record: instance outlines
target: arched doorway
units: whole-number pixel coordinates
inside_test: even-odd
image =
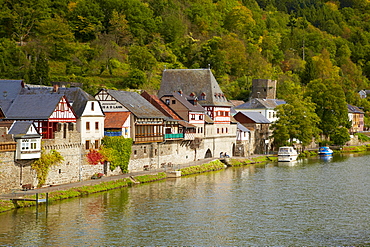
[[[209,158],[213,157],[212,154],[211,150],[209,149],[208,149],[205,154],[205,158]]]

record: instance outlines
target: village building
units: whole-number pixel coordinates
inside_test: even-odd
[[[349,120],[351,123],[351,128],[349,129],[349,133],[352,135],[356,133],[364,131],[364,111],[357,107],[349,104],[347,104],[348,112],[348,116]]]
[[[193,114],[192,118],[197,121],[205,121],[205,130],[197,129],[203,137],[195,138],[193,144],[196,148],[198,157],[200,152],[202,158],[207,157],[217,157],[222,152],[231,155],[236,142],[236,123],[231,120],[231,115],[230,111],[232,104],[227,99],[222,91],[210,69],[165,69],[162,75],[162,79],[160,88],[158,92],[158,97],[166,103],[166,99],[164,97],[172,95],[174,97],[179,95],[184,97],[190,102],[195,102],[204,108],[205,112],[204,119],[198,119],[202,115]],[[170,106],[175,112],[173,104],[170,104]]]
[[[241,111],[237,113],[234,117],[238,122],[248,129],[251,133],[250,142],[254,149],[252,154],[267,154],[271,147],[270,137],[272,133],[269,127],[271,123],[268,119],[258,112]]]
[[[18,160],[22,160],[37,159],[41,157],[41,140],[42,136],[38,133],[35,126],[32,121],[15,121],[9,129],[8,134],[13,135],[14,140],[18,143],[17,144],[15,159]]]

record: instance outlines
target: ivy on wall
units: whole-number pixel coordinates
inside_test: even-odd
[[[102,140],[102,144],[103,144],[101,149],[100,152],[105,158],[106,156],[106,160],[110,162],[110,169],[113,171],[116,167],[120,167],[123,173],[127,173],[128,171],[128,165],[130,160],[132,143],[133,143],[132,139],[130,138],[125,138],[121,136],[105,136]]]
[[[45,154],[45,150],[42,150],[42,153],[40,158],[32,163],[31,166],[36,172],[37,174],[38,183],[37,187],[40,187],[44,185],[46,181],[47,176],[51,166],[55,165],[59,163],[65,159],[63,157],[58,151],[54,150],[50,150],[50,152]]]

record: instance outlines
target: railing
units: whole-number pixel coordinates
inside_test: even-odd
[[[122,131],[104,131],[104,136],[122,136]]]
[[[0,152],[15,151],[16,151],[16,142],[1,142],[0,145]]]
[[[180,139],[184,138],[184,134],[182,133],[178,133],[176,134],[165,134],[165,139]]]

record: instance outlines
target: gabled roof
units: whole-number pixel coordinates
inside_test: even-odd
[[[98,102],[94,97],[90,95],[80,88],[78,87],[69,87],[71,88],[63,87],[59,87],[54,93],[54,88],[50,86],[36,85],[32,85],[28,84],[21,90],[21,94],[53,94],[51,93],[65,95],[72,108],[76,114],[79,119],[82,115],[85,109],[86,105],[88,101],[94,101]]]
[[[104,128],[122,128],[123,125],[129,116],[130,116],[131,112],[107,112],[105,113]]]
[[[359,108],[356,106],[352,106],[354,105],[347,104],[348,111],[349,113],[353,113],[364,114],[364,111],[363,111]]]
[[[20,91],[24,85],[22,80],[0,80],[0,100],[5,100],[3,99],[11,100],[15,99],[18,95]]]
[[[241,100],[229,100],[229,101],[234,107],[244,104],[245,102]]]
[[[15,121],[9,130],[8,134],[12,134],[16,136],[24,136],[26,135],[32,137],[41,137],[41,136],[37,131],[35,127],[34,130],[36,133],[28,134],[29,131],[31,126],[34,126],[32,121]]]
[[[199,103],[203,106],[226,106],[230,107],[232,105],[227,100],[223,93],[210,69],[167,69],[163,71],[161,85],[158,94],[159,99],[164,95],[169,95],[175,92],[181,91],[185,95],[190,96],[193,92],[198,99]],[[202,95],[205,95],[205,99],[202,99]]]
[[[45,120],[49,119],[49,118],[56,108],[58,104],[62,99],[63,95],[59,94],[33,94],[29,95],[19,95],[14,101],[6,113],[6,119],[27,120]]]
[[[180,119],[179,124],[186,128],[196,128],[196,126],[187,122],[188,121],[181,120]]]
[[[159,110],[166,116],[174,120],[181,120],[181,118],[170,108],[162,101],[155,95],[151,95],[148,93],[144,91],[141,95],[143,97],[155,107]]]
[[[264,99],[254,98],[249,101],[245,103],[235,107],[236,110],[241,109],[273,109],[277,107],[279,105],[287,103],[283,100],[277,99]]]
[[[257,123],[266,124],[270,124],[271,122],[265,117],[260,113],[258,112],[254,112],[242,111],[237,114],[242,114],[253,121],[253,122]]]
[[[243,132],[250,132],[250,130],[246,127],[240,123],[237,123],[237,129],[238,129]]]
[[[190,111],[193,112],[205,112],[205,110],[199,103],[193,104],[192,103],[188,101],[187,97],[176,92],[171,95],[164,95],[167,96],[173,97],[177,100],[185,107]]]
[[[112,90],[107,90],[107,92],[121,104],[131,112],[138,118],[160,118],[165,119],[166,117],[156,108],[145,99],[137,93],[135,92],[124,91]]]

